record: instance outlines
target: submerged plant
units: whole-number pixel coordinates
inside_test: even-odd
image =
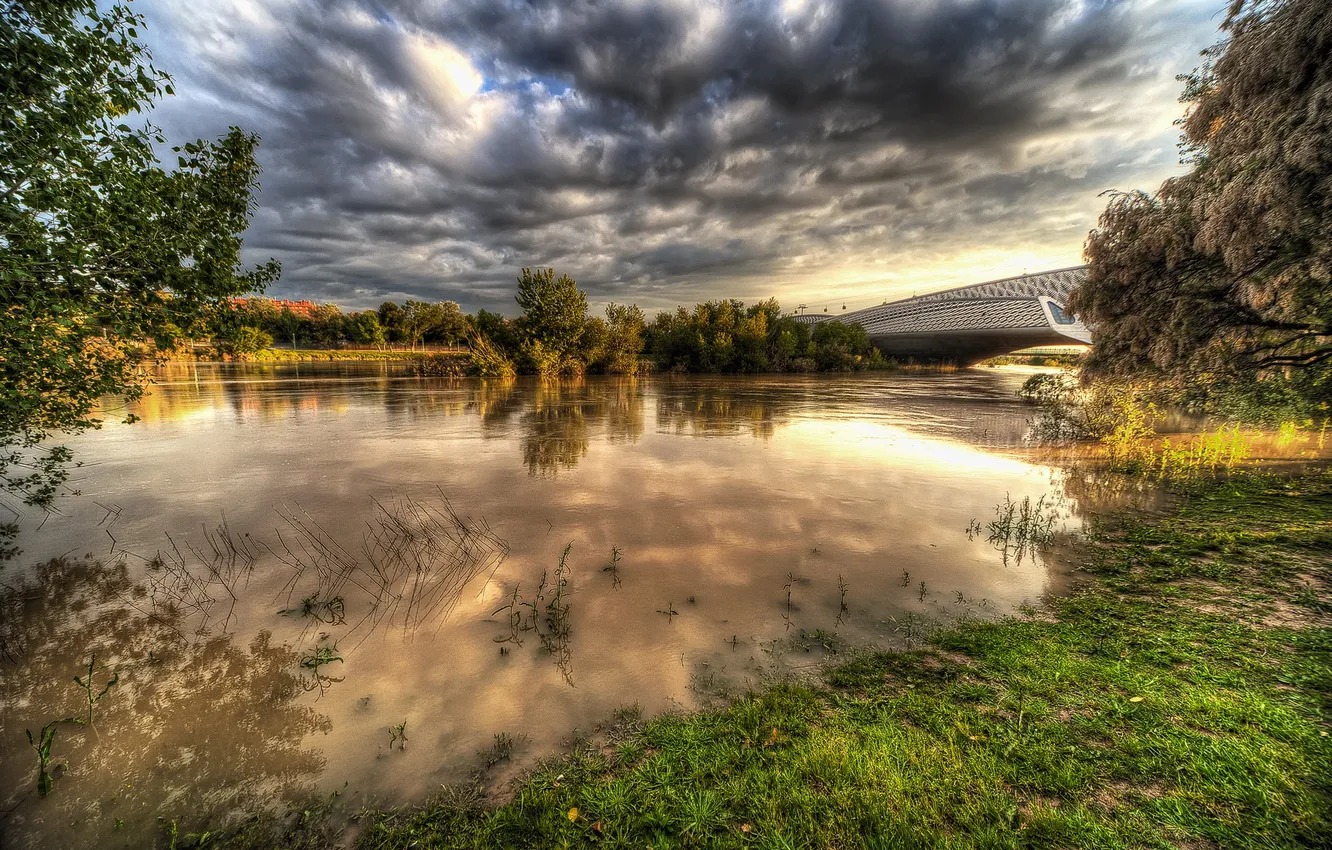
[[[62,718],[48,723],[41,728],[39,736],[35,739],[30,730],[25,729],[25,734],[29,743],[37,754],[39,769],[37,787],[39,797],[46,797],[54,787],[54,779],[49,770],[52,749],[56,733],[60,724],[65,723],[71,723],[80,724],[78,720],[71,718]]]
[[[396,745],[400,752],[404,750],[407,740],[407,736],[405,732],[407,721],[405,720],[400,723],[389,727],[390,740],[389,749],[391,750]]]
[[[655,612],[668,616],[668,623],[672,621],[674,616],[678,615],[679,612],[673,608],[673,602],[668,602],[668,603],[665,609],[657,609]]]
[[[1034,557],[1037,551],[1053,542],[1055,535],[1054,528],[1060,517],[1059,511],[1054,501],[1047,502],[1045,494],[1033,502],[1028,496],[1020,502],[1014,502],[1006,493],[1004,501],[995,506],[996,518],[987,525],[988,542],[1001,552],[1005,565],[1014,557],[1019,565],[1026,557]],[[978,525],[978,521],[973,521],[973,527]]]
[[[312,672],[312,681],[307,690],[311,690],[317,687],[322,693],[333,683],[341,682],[342,678],[334,679],[321,672],[322,667],[335,662],[342,663],[343,659],[338,653],[337,646],[319,645],[309,652],[302,655],[299,661],[299,666]]]
[[[520,605],[529,609],[521,626],[522,631],[539,631],[539,614],[547,586],[548,575],[544,570],[537,586],[535,596],[531,601],[521,602]]]
[[[527,736],[522,734],[515,736],[505,732],[494,734],[492,746],[478,753],[485,763],[485,768],[489,769],[495,765],[511,758],[514,748],[528,740]]]
[[[299,608],[281,610],[279,614],[297,614],[303,618],[310,618],[322,623],[332,625],[337,625],[345,622],[345,603],[342,596],[335,596],[326,600],[322,600],[315,594],[302,599]]]
[[[566,682],[572,686],[570,603],[567,599],[571,593],[568,560],[573,543],[569,542],[565,547],[556,568],[551,586],[553,595],[545,606],[544,630],[537,630],[542,645],[556,660],[556,665]]]
[[[76,675],[73,680],[86,691],[87,715],[86,723],[96,731],[94,725],[94,709],[96,704],[108,693],[110,689],[118,683],[118,673],[113,674],[100,691],[96,690],[94,682],[94,674],[96,670],[95,653],[90,658],[86,680]]]
[[[611,548],[611,557],[609,563],[603,568],[603,572],[607,572],[611,573],[613,587],[618,589],[621,585],[621,579],[619,575],[618,565],[621,558],[622,552],[621,547],[613,545]]]
[[[305,668],[311,670],[317,674],[322,666],[335,662],[343,662],[343,658],[337,654],[337,646],[320,645],[315,647],[312,651],[302,656],[300,660],[300,665]]]
[[[522,646],[522,641],[519,635],[523,622],[523,617],[521,612],[520,589],[521,585],[515,585],[507,603],[496,610],[492,616],[496,616],[507,611],[507,617],[509,629],[509,634],[496,637],[494,641],[498,643],[512,643],[520,647]],[[501,654],[507,654],[507,648],[501,646]]]

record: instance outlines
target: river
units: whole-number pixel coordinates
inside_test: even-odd
[[[1065,570],[1043,553],[1005,551],[981,531],[1003,503],[1040,505],[1061,537],[1077,533],[1080,509],[1059,470],[1030,459],[1022,446],[1031,413],[1015,396],[1025,374],[1001,369],[861,376],[592,378],[558,383],[417,379],[391,363],[270,365],[180,364],[162,371],[150,395],[127,411],[108,405],[106,427],[69,441],[81,462],[57,516],[23,523],[22,554],[0,570],[0,818],[3,847],[139,846],[174,820],[183,834],[245,806],[337,790],[354,803],[410,803],[477,770],[499,733],[516,740],[512,764],[524,765],[631,703],[650,713],[692,707],[779,676],[804,675],[822,658],[850,647],[907,645],[940,621],[1011,614],[1061,588]],[[60,724],[51,748],[55,787],[45,799],[36,795],[37,756],[22,733],[63,717],[87,715],[89,692],[72,678],[86,675],[94,658],[94,693],[118,674],[86,725]]]

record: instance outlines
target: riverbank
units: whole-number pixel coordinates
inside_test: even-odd
[[[268,348],[232,360],[240,362],[262,363],[339,361],[386,362],[405,362],[418,364],[421,377],[465,377],[474,371],[469,351],[465,349],[408,351],[400,350],[308,349]],[[854,372],[886,372],[953,373],[964,367],[949,363],[928,363],[900,362],[890,359],[858,369],[821,371],[813,370],[796,372],[784,371],[762,371],[750,374],[776,375],[789,374],[848,374]],[[167,358],[173,362],[217,362],[216,353],[209,351],[203,358],[185,357]],[[660,374],[722,374],[715,372],[695,373],[669,370]],[[990,363],[980,365],[1007,365],[1003,363]]]
[[[595,740],[577,741],[569,754],[542,763],[496,807],[476,788],[451,789],[429,806],[366,813],[358,846],[380,848],[619,846],[908,847],[1323,847],[1332,828],[1332,744],[1328,736],[1332,689],[1332,475],[1323,473],[1290,480],[1258,475],[1180,486],[1167,515],[1124,517],[1099,525],[1081,553],[1086,578],[1080,590],[1025,618],[964,624],[933,635],[926,650],[868,655],[831,670],[823,687],[782,685],[738,699],[724,709],[640,721],[630,712]],[[298,843],[311,837],[304,826],[287,835]],[[485,761],[500,762],[507,754],[501,745]]]
[[[251,362],[302,362],[325,361],[365,361],[369,362],[390,361],[403,361],[410,362],[423,360],[435,356],[435,352],[420,352],[393,350],[290,349],[268,348],[249,357]],[[461,356],[458,352],[444,352],[448,355]]]

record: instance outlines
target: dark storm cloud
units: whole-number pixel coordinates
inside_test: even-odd
[[[1152,185],[1172,166],[1173,74],[1186,70],[1215,27],[1210,4],[1060,0],[849,0],[839,3],[568,0],[421,2],[402,0],[232,0],[207,7],[153,0],[147,8],[158,63],[175,72],[182,93],[156,116],[174,137],[218,134],[233,122],[263,135],[263,206],[246,241],[249,256],[281,258],[285,273],[277,291],[364,306],[386,297],[453,298],[468,307],[512,308],[507,283],[520,265],[555,265],[577,277],[595,300],[639,300],[652,307],[700,298],[826,291],[845,269],[895,271],[965,259],[981,249],[1076,262],[1080,237],[1094,222],[1097,192],[1110,186]]]

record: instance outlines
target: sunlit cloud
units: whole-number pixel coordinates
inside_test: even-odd
[[[702,0],[536,0],[521,4],[412,0],[140,0],[156,62],[176,75],[178,92],[151,116],[174,138],[220,135],[232,123],[262,135],[263,191],[246,247],[250,260],[277,257],[285,272],[273,292],[365,308],[389,298],[447,299],[513,313],[512,276],[523,265],[556,265],[579,280],[594,303],[635,301],[650,309],[720,297],[863,305],[941,287],[1080,262],[1081,245],[1111,188],[1151,188],[1178,169],[1173,121],[1181,112],[1176,75],[1195,66],[1198,52],[1216,38],[1218,2],[1035,0],[977,3],[961,0],[752,0],[726,4]]]

